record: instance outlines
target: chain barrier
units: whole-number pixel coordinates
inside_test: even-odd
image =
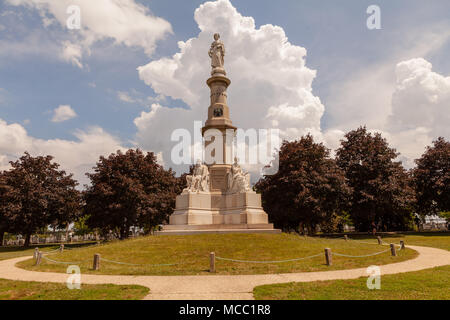
[[[319,253],[311,256],[283,260],[265,261],[243,260],[220,257],[216,256],[215,258],[218,260],[235,262],[242,263],[272,264],[280,263],[293,262],[309,259],[315,258],[323,255],[323,253]],[[183,263],[165,264],[136,264],[111,260],[100,257],[100,260],[109,263],[121,265],[134,266],[173,266],[182,264]],[[44,252],[43,259],[56,264],[73,265],[79,264],[90,261],[90,259],[77,262],[67,262],[54,260],[47,257],[44,255],[53,254],[57,254],[60,248],[55,249],[47,252]],[[332,251],[332,255],[350,258],[361,258],[374,256],[382,254],[390,251],[390,247],[389,249],[382,251],[370,254],[362,255],[350,255],[333,252]],[[98,243],[90,246],[74,248],[64,248],[64,250],[73,250],[84,249],[94,247],[98,247]],[[355,240],[353,239],[343,237],[337,239],[342,239],[351,240],[355,242],[367,244],[376,244],[378,243],[373,243]],[[402,246],[398,244],[393,244],[398,247],[399,247],[398,251],[403,250]],[[387,245],[391,244],[384,242],[386,241],[381,240],[382,244]],[[308,237],[310,239],[314,238]]]
[[[134,266],[170,266],[179,265],[179,263],[173,264],[135,264],[123,262],[116,261],[110,260],[100,257],[100,260],[103,261],[115,264],[123,265]]]
[[[251,263],[264,263],[271,264],[278,263],[291,262],[303,260],[317,257],[323,255],[323,253],[320,253],[318,254],[306,257],[299,258],[286,260],[270,261],[260,261],[242,260],[234,259],[218,257],[214,257],[218,260],[230,261],[234,262]]]
[[[97,247],[100,245],[96,244],[92,244],[94,245],[84,246],[77,247],[75,248],[65,247],[64,250],[68,250],[70,251],[84,249],[95,247]]]
[[[45,256],[42,256],[42,258],[50,262],[58,264],[71,265],[75,265],[80,264],[87,261],[91,261],[90,260],[86,260],[77,262],[71,262],[57,261],[49,258]]]
[[[385,253],[391,250],[389,249],[383,251],[371,254],[357,256],[342,254],[334,252],[332,252],[332,256],[333,255],[345,257],[354,258],[361,258],[373,256]]]
[[[347,238],[347,239],[352,241],[354,242],[361,243],[365,244],[378,245],[378,243],[369,242],[356,240],[355,239]]]

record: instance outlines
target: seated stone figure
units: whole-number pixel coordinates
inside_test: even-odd
[[[250,174],[242,169],[238,163],[238,159],[236,158],[235,157],[230,173],[228,173],[228,192],[233,193],[235,193],[246,192],[250,190]]]
[[[207,166],[203,164],[199,159],[194,167],[193,174],[186,176],[187,183],[187,187],[183,191],[183,193],[192,193],[205,192],[209,192],[209,171]]]

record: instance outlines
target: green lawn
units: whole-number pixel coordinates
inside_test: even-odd
[[[394,236],[390,236],[383,238],[384,241],[397,243],[401,240],[404,240],[406,245],[410,244],[411,245],[425,246],[438,248],[450,251],[450,232],[446,233],[432,233],[412,234],[398,235]]]
[[[44,245],[33,245],[27,248],[22,246],[18,247],[17,246],[9,247],[0,247],[0,260],[4,260],[11,259],[17,257],[34,255],[33,254],[36,246],[43,252],[48,252],[59,248],[60,244],[46,244]],[[76,248],[91,245],[95,242],[87,242],[85,243],[64,244],[67,248]]]
[[[151,236],[124,241],[118,241],[103,245],[74,250],[68,250],[61,254],[47,256],[55,261],[79,262],[82,273],[147,275],[182,275],[209,274],[209,253],[214,251],[218,257],[230,258],[244,260],[269,261],[291,259],[319,254],[317,258],[285,263],[245,263],[216,260],[216,269],[218,274],[254,274],[317,271],[345,269],[362,267],[374,264],[384,264],[402,261],[415,257],[417,253],[410,249],[400,251],[398,257],[391,257],[389,252],[371,257],[359,258],[333,257],[334,264],[330,267],[325,265],[324,248],[329,247],[334,252],[350,255],[364,255],[379,252],[389,247],[377,245],[375,239],[367,240],[370,244],[334,239],[306,238],[291,234],[207,234],[203,235],[175,236]],[[65,272],[67,266],[45,261],[39,266],[34,266],[34,261],[30,260],[19,263],[19,266],[29,270],[61,272]],[[100,271],[92,271],[92,261],[94,253],[98,253],[105,259],[134,264],[177,264],[172,266],[135,266],[111,263],[106,261],[102,261]]]
[[[15,281],[0,279],[0,300],[132,300],[141,299],[147,295],[149,291],[147,287],[135,286],[101,285],[82,285],[80,290],[70,290],[63,284],[33,282]],[[35,248],[11,247],[0,247],[0,260],[4,260],[24,256],[28,256],[33,254]],[[56,249],[60,245],[39,245],[40,251],[47,252]],[[93,243],[87,243],[81,244],[65,245],[74,248]]]
[[[43,283],[35,282],[13,281],[0,279],[0,300],[134,300],[141,299],[147,295],[149,291],[147,287],[129,285],[125,286],[111,285],[107,284],[101,285],[82,285],[80,290],[69,290],[65,284]]]
[[[414,272],[381,276],[381,290],[369,290],[366,285],[367,278],[365,277],[354,280],[323,281],[306,283],[297,283],[279,284],[260,286],[254,289],[255,299],[305,300],[303,299],[317,300],[321,299],[342,300],[362,299],[367,300],[422,299],[450,299],[450,266],[445,266],[436,268]],[[406,245],[414,245],[427,246],[450,250],[450,233],[427,233],[425,234],[410,234],[386,237],[383,241],[390,242],[397,242],[404,239]]]
[[[381,277],[381,290],[369,290],[366,285],[367,278],[365,277],[353,280],[319,281],[306,283],[293,283],[259,286],[254,289],[254,298],[260,300],[409,300],[450,299],[450,266],[446,266],[415,272],[391,275],[386,275]]]

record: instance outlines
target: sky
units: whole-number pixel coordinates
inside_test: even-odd
[[[450,18],[450,2],[437,0],[430,5],[414,0],[379,1],[287,0],[276,1],[256,0],[181,1],[169,0],[2,0],[0,4],[0,169],[7,169],[11,160],[15,160],[27,151],[34,155],[50,154],[82,184],[88,182],[84,174],[94,166],[100,155],[136,147],[154,152],[165,167],[174,167],[180,174],[184,169],[171,163],[171,133],[178,127],[193,131],[193,120],[205,121],[209,100],[209,89],[204,82],[209,77],[210,63],[207,54],[214,33],[219,31],[227,49],[225,67],[232,83],[228,91],[228,100],[234,125],[244,128],[279,128],[282,138],[292,140],[309,133],[332,149],[337,148],[345,133],[364,124],[369,130],[380,132],[400,154],[399,158],[408,169],[431,142],[440,136],[450,139]],[[380,7],[381,29],[369,29],[367,8],[372,4]],[[80,29],[69,29],[66,22],[73,14],[67,11],[74,4],[80,8]]]

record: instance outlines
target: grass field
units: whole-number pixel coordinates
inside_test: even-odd
[[[441,299],[450,300],[450,266],[445,266],[421,271],[392,275],[381,276],[381,290],[369,290],[366,285],[367,278],[363,277],[358,279],[352,280],[323,281],[306,283],[298,283],[278,284],[261,286],[254,288],[254,295],[256,299],[302,300],[308,299],[311,300],[326,299],[337,300],[352,300],[356,299],[369,300],[385,300],[410,299],[414,300],[425,299]],[[384,238],[384,241],[391,242],[397,242],[400,240],[404,240],[406,244],[414,245],[427,246],[450,250],[450,233],[443,234],[433,233],[426,234],[410,234]]]
[[[381,276],[381,290],[369,290],[366,285],[367,277],[351,280],[319,281],[316,282],[278,284],[255,287],[254,291],[254,298],[260,300],[424,300],[435,299],[450,300],[450,266],[445,266],[421,271],[400,274]]]
[[[0,279],[0,300],[125,300],[134,300],[141,299],[148,294],[149,290],[145,287],[137,286],[99,285],[82,285],[80,290],[69,290],[64,284],[44,283],[37,282],[15,281]],[[32,255],[35,248],[11,247],[0,247],[0,260],[12,259],[12,258]],[[59,245],[39,245],[40,251],[47,252],[59,247]],[[75,248],[86,245],[92,245],[92,243],[87,243],[83,244],[78,244],[68,245],[69,247]]]
[[[206,234],[204,235],[176,236],[151,236],[124,241],[119,241],[103,245],[74,250],[67,250],[62,253],[47,256],[55,261],[74,262],[80,266],[82,273],[148,275],[182,275],[209,274],[209,252],[215,252],[218,257],[246,260],[266,261],[294,259],[319,254],[318,257],[294,262],[266,264],[260,263],[245,263],[217,260],[216,265],[217,274],[256,274],[335,270],[362,267],[374,264],[378,265],[402,261],[415,257],[417,253],[410,249],[400,251],[398,257],[392,257],[389,252],[370,257],[356,258],[333,257],[333,267],[325,266],[324,248],[329,247],[334,252],[350,255],[364,255],[379,252],[390,248],[378,245],[375,239],[365,240],[371,244],[339,239],[332,239],[306,238],[291,234]],[[19,267],[31,270],[42,271],[65,272],[67,266],[44,260],[40,266],[35,266],[32,259],[19,263]],[[133,264],[147,264],[139,266],[116,264],[102,260],[100,271],[92,271],[92,262],[94,253],[99,253],[103,259]],[[172,266],[151,266],[154,264],[177,264]]]
[[[383,238],[384,241],[389,242],[397,243],[401,240],[404,240],[406,244],[412,245],[425,246],[431,247],[438,248],[450,251],[450,232],[446,233],[432,233],[412,234],[398,235],[394,236],[390,236]]]
[[[45,245],[34,245],[28,248],[14,246],[12,247],[0,247],[0,260],[4,260],[11,259],[17,257],[34,255],[33,254],[36,246],[43,252],[48,252],[60,247],[59,244],[47,244]],[[84,243],[65,244],[69,248],[77,248],[94,244],[94,242],[86,242]]]
[[[35,282],[13,281],[0,279],[0,300],[134,300],[141,299],[148,294],[149,289],[141,286],[122,286],[105,284],[103,285],[82,285],[80,290],[69,290],[65,284],[43,283]]]

